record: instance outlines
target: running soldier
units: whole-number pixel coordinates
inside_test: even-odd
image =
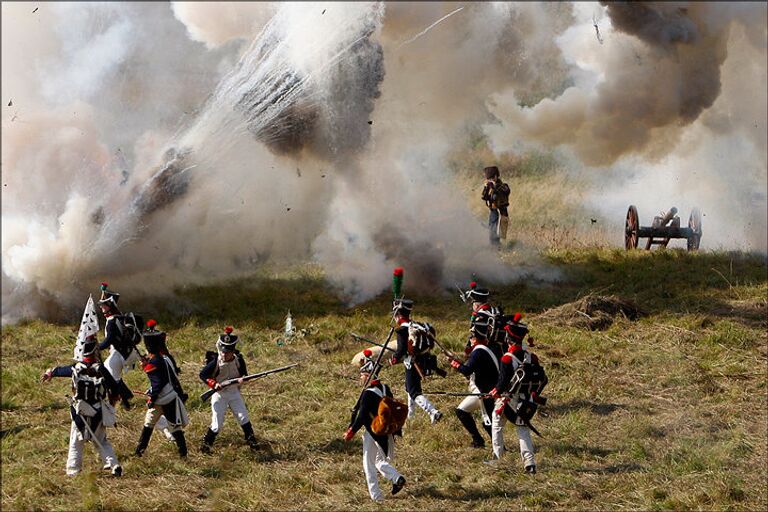
[[[485,441],[478,430],[471,413],[480,409],[483,419],[483,425],[488,435],[492,439],[491,420],[494,402],[492,398],[486,398],[478,395],[490,392],[498,380],[499,364],[497,357],[487,346],[487,324],[474,322],[470,330],[470,350],[469,357],[463,365],[459,360],[448,357],[451,366],[469,379],[469,391],[475,395],[465,397],[456,410],[456,414],[462,424],[472,437],[472,446],[478,448],[485,448]]]
[[[130,401],[134,395],[124,382],[122,378],[123,372],[140,360],[140,355],[135,346],[141,339],[141,333],[127,326],[117,304],[120,297],[118,293],[110,291],[107,283],[101,283],[102,294],[98,304],[105,318],[105,337],[99,346],[99,350],[111,350],[104,363],[106,367],[117,384],[124,409],[130,409]]]
[[[506,241],[509,222],[508,210],[510,190],[509,186],[500,179],[499,168],[494,166],[484,168],[484,174],[486,181],[482,193],[482,198],[489,209],[489,231],[491,244],[495,246],[500,246],[502,242]]]
[[[142,366],[150,381],[150,387],[148,391],[147,410],[141,435],[134,453],[138,456],[142,456],[150,441],[155,425],[161,417],[165,417],[168,422],[168,428],[175,440],[180,457],[185,458],[188,452],[183,429],[189,422],[188,414],[184,404],[188,397],[183,390],[176,374],[172,360],[166,355],[161,355],[162,348],[165,344],[166,333],[154,329],[144,333],[144,342],[148,353]]]
[[[495,465],[504,455],[504,427],[507,420],[515,424],[519,442],[521,456],[526,474],[536,474],[536,463],[531,435],[530,420],[537,410],[538,405],[547,402],[540,394],[547,382],[547,377],[539,364],[538,357],[523,347],[523,339],[528,332],[527,326],[520,321],[507,325],[510,342],[508,350],[501,359],[501,367],[498,381],[490,394],[495,400],[492,429],[492,439],[494,460],[490,464]]]
[[[73,396],[70,400],[71,425],[68,457],[66,465],[66,475],[76,476],[82,469],[83,448],[86,441],[91,441],[95,444],[104,463],[104,469],[109,469],[114,476],[118,477],[122,475],[122,468],[106,433],[106,427],[112,427],[116,424],[115,411],[107,398],[118,393],[118,386],[105,366],[99,362],[98,345],[95,335],[91,335],[75,347],[75,364],[49,368],[42,376],[42,382],[48,382],[54,377],[71,377]]]
[[[416,404],[427,413],[432,424],[436,423],[444,416],[427,398],[422,391],[422,378],[436,369],[436,358],[430,354],[429,338],[435,334],[434,328],[428,324],[423,324],[411,321],[410,316],[414,304],[412,300],[402,299],[396,299],[393,305],[394,319],[397,325],[395,332],[397,336],[397,348],[390,361],[390,366],[402,362],[405,368],[405,388],[408,395],[408,414],[411,419],[415,413]]]
[[[210,453],[211,449],[224,421],[227,409],[231,410],[243,430],[245,440],[252,449],[257,449],[259,444],[255,436],[248,412],[240,392],[243,376],[247,375],[246,364],[242,355],[236,348],[239,337],[233,334],[233,327],[227,326],[224,334],[220,335],[216,343],[217,352],[206,353],[206,364],[200,372],[199,376],[202,381],[212,389],[216,390],[211,399],[212,418],[211,423],[202,441],[201,449],[202,453]],[[222,388],[220,383],[230,379],[238,379],[237,383]]]
[[[361,385],[369,381],[369,385],[361,395],[356,406],[358,412],[352,423],[343,436],[344,441],[350,441],[361,427],[366,427],[363,436],[363,465],[370,497],[375,503],[382,503],[384,498],[378,482],[377,471],[385,478],[393,483],[391,494],[395,495],[400,492],[406,483],[405,478],[389,463],[394,459],[395,453],[394,435],[403,435],[399,429],[395,434],[383,435],[376,435],[372,429],[373,422],[378,413],[383,397],[393,397],[390,387],[379,380],[377,364],[372,358],[372,352],[366,349],[359,371]]]
[[[177,376],[182,372],[178,366],[174,358],[170,353],[167,346],[167,336],[163,332],[159,337],[156,330],[157,321],[151,319],[146,322],[147,329],[144,334],[145,340],[147,336],[156,336],[157,343],[156,350],[159,355],[168,357]],[[168,441],[175,442],[175,439],[171,430],[169,422],[165,416],[161,416],[155,425],[153,429],[162,431]],[[146,362],[146,356],[143,356],[143,362]]]

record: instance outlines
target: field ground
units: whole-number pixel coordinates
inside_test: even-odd
[[[545,251],[542,262],[560,270],[556,281],[492,286],[507,311],[524,311],[537,341],[536,350],[550,374],[549,404],[534,421],[545,438],[535,438],[540,472],[533,478],[523,474],[510,427],[506,437],[513,450],[504,468],[493,472],[481,463],[491,450],[475,450],[453,413],[457,397],[433,397],[446,419],[433,427],[420,410],[398,443],[396,465],[409,481],[403,493],[385,502],[384,509],[460,510],[561,509],[710,509],[765,510],[768,506],[768,374],[768,279],[765,258],[735,253],[635,252],[601,249]],[[367,497],[361,463],[361,437],[345,445],[340,439],[358,391],[350,358],[363,347],[346,334],[351,331],[380,338],[387,332],[389,301],[386,295],[348,310],[327,288],[319,271],[311,266],[278,273],[265,273],[236,285],[186,289],[167,311],[131,304],[131,296],[122,299],[132,309],[156,316],[169,334],[169,345],[183,369],[182,382],[190,394],[189,459],[180,462],[172,445],[156,434],[143,458],[132,457],[144,413],[140,399],[131,411],[117,411],[121,425],[109,433],[127,474],[115,480],[102,473],[92,447],[86,447],[85,472],[73,480],[64,474],[69,424],[64,398],[70,384],[63,378],[41,386],[39,376],[46,367],[69,362],[75,326],[34,321],[2,328],[2,509],[218,510],[267,509],[379,509]],[[243,389],[257,433],[272,449],[251,453],[243,444],[240,430],[229,416],[211,457],[199,453],[198,444],[209,422],[210,408],[197,397],[204,389],[197,379],[202,359],[225,323],[233,324],[242,337],[241,349],[254,372],[297,361],[301,368],[252,384]],[[417,296],[416,318],[435,322],[440,339],[459,352],[465,341],[469,313],[450,291],[436,297]],[[574,307],[560,307],[589,295],[618,296],[635,302],[644,314],[634,322],[618,314],[603,331],[585,330]],[[465,380],[453,371],[447,379],[427,380],[425,390],[466,390]],[[278,346],[285,313],[289,308],[302,335]],[[400,397],[404,397],[402,367],[386,370],[385,377]],[[145,389],[146,380],[139,370],[126,375],[130,388]],[[514,265],[518,256],[509,250],[504,256]]]

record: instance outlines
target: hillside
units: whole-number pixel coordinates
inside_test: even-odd
[[[396,465],[409,481],[403,493],[385,503],[387,509],[461,510],[558,509],[719,509],[758,510],[767,508],[768,365],[768,279],[765,258],[738,253],[632,252],[603,249],[545,250],[540,260],[552,270],[553,281],[490,285],[507,311],[522,311],[531,326],[537,352],[550,375],[549,404],[534,421],[545,438],[536,438],[540,472],[534,478],[524,475],[516,453],[514,432],[507,426],[507,444],[514,446],[504,470],[492,471],[480,462],[491,452],[469,448],[469,439],[452,412],[459,398],[436,396],[433,401],[447,416],[433,427],[419,410],[399,442]],[[178,509],[182,510],[305,509],[378,509],[367,496],[361,465],[360,434],[349,445],[340,441],[358,390],[350,357],[363,347],[348,336],[349,331],[380,338],[387,332],[389,300],[386,295],[348,310],[328,289],[319,270],[309,266],[276,272],[265,271],[244,282],[182,290],[174,303],[140,304],[125,296],[120,303],[158,319],[169,335],[169,345],[183,369],[182,381],[190,395],[189,459],[180,462],[173,446],[156,434],[143,458],[132,457],[144,413],[140,399],[132,410],[117,412],[121,424],[109,434],[127,474],[120,480],[103,475],[93,449],[86,446],[85,472],[73,480],[63,474],[70,426],[64,398],[70,384],[63,378],[41,386],[39,376],[46,367],[69,362],[78,317],[67,326],[34,321],[2,328],[2,509]],[[262,380],[243,389],[256,432],[271,447],[254,454],[246,449],[235,421],[229,415],[212,456],[202,455],[197,447],[210,419],[210,408],[197,397],[204,389],[197,379],[203,356],[225,324],[233,324],[242,337],[241,348],[253,372],[299,361],[299,369]],[[464,346],[469,312],[449,289],[442,296],[416,296],[415,317],[435,323],[440,339],[456,351]],[[595,296],[631,301],[642,313],[635,321],[621,314],[584,309]],[[465,391],[467,383],[454,371],[446,378],[426,381],[425,390]],[[282,346],[277,344],[288,309],[302,334]],[[385,372],[397,395],[404,397],[402,366]],[[145,389],[146,377],[133,370],[126,377],[131,389]],[[519,254],[506,252],[510,265],[519,263]],[[589,320],[599,316],[604,319],[591,330]]]

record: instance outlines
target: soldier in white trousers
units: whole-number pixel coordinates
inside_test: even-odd
[[[246,406],[240,392],[241,378],[247,374],[246,364],[242,355],[236,348],[238,337],[232,333],[234,328],[227,326],[224,334],[219,336],[216,346],[217,352],[209,352],[206,356],[207,363],[199,374],[200,379],[212,389],[216,390],[211,399],[212,416],[211,423],[202,441],[201,449],[202,453],[210,453],[215,440],[223,425],[227,409],[231,410],[241,427],[246,441],[251,448],[256,450],[260,445],[255,436]],[[231,379],[239,379],[237,383],[224,387],[220,386],[222,382]]]
[[[81,471],[84,445],[86,441],[92,441],[96,446],[105,466],[116,477],[122,476],[122,468],[113,448],[106,435],[106,427],[115,425],[115,411],[107,399],[109,395],[117,393],[117,384],[103,365],[98,362],[97,342],[94,335],[76,346],[76,364],[49,368],[42,376],[43,383],[49,381],[54,377],[68,377],[72,379],[73,396],[70,402],[71,429],[66,472],[67,476],[75,476]]]
[[[393,397],[392,392],[388,386],[380,382],[377,370],[369,382],[369,386],[361,395],[357,414],[352,423],[343,436],[344,441],[350,441],[358,430],[365,427],[363,434],[363,467],[370,498],[377,503],[382,503],[384,499],[378,480],[378,473],[393,484],[391,494],[396,495],[406,485],[406,480],[391,463],[395,456],[394,435],[376,435],[371,429],[372,420],[378,411],[379,405],[384,396]],[[363,384],[368,380],[376,365],[372,359],[370,351],[366,351],[365,358],[360,369],[360,379]]]

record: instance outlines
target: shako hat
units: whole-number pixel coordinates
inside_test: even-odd
[[[224,328],[225,333],[220,335],[217,341],[217,347],[219,351],[226,352],[231,352],[235,350],[235,347],[239,339],[237,335],[232,334],[233,330],[233,326],[228,326]]]
[[[488,301],[490,297],[490,292],[487,288],[475,287],[466,292],[466,295],[471,301],[484,303]]]
[[[470,333],[479,338],[487,339],[488,335],[488,323],[485,322],[478,319],[477,321],[473,322],[470,328]]]
[[[404,316],[409,316],[413,308],[414,304],[413,300],[401,298],[402,299],[395,299],[393,302],[393,313],[398,313]]]
[[[522,315],[519,313],[515,313],[511,322],[507,323],[504,329],[515,341],[520,341],[529,333],[529,329],[527,324],[521,322]]]
[[[497,166],[489,166],[484,168],[483,172],[486,179],[492,179],[498,176],[499,176],[499,170]]]
[[[372,373],[371,381],[378,380],[378,373],[381,367],[377,365],[373,358],[373,352],[369,349],[365,349],[363,352],[363,358],[361,358],[361,364],[358,372],[362,374],[367,373]]]
[[[98,304],[103,305],[105,304],[117,308],[117,303],[119,300],[120,295],[116,292],[114,292],[108,289],[108,283],[102,282],[100,287],[101,291],[101,296]]]
[[[166,343],[166,333],[157,329],[157,322],[153,319],[149,319],[146,324],[147,328],[142,334],[147,351],[150,353],[156,354],[165,349]]]

